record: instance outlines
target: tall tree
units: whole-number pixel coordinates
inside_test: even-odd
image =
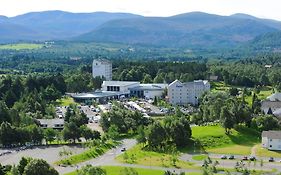
[[[32,159],[26,166],[23,175],[59,175],[59,173],[53,168],[44,160],[40,159]]]

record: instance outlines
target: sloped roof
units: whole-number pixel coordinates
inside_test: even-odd
[[[262,137],[266,137],[272,139],[281,139],[281,131],[263,131],[262,133]]]
[[[281,93],[275,93],[273,94],[268,97],[267,96],[267,100],[272,101],[280,101],[281,103]]]

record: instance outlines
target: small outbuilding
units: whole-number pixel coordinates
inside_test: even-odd
[[[37,122],[36,122],[40,127],[44,129],[49,128],[51,128],[61,130],[64,128],[64,119],[60,119],[56,118],[57,119],[36,119]]]
[[[262,134],[262,146],[263,148],[267,148],[269,150],[280,151],[281,149],[281,131],[263,131]]]

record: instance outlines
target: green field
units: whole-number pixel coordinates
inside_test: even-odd
[[[245,87],[233,86],[231,86],[226,84],[223,82],[211,82],[211,91],[214,92],[226,92],[232,87],[234,87],[240,90]],[[258,92],[257,95],[259,100],[263,100],[265,99],[273,93],[272,87],[270,86],[263,86],[265,87],[261,87],[259,94]],[[245,96],[245,100],[250,106],[252,103],[252,96],[253,88],[246,88],[251,91],[251,95],[247,96]]]
[[[264,148],[262,148],[262,147],[260,144],[256,146],[256,154],[257,156],[266,157],[277,157],[281,158],[281,151],[271,151]]]
[[[5,50],[24,50],[39,49],[43,47],[45,45],[41,44],[27,43],[19,43],[17,44],[10,44],[0,45],[0,49]]]
[[[213,82],[209,83],[211,84],[211,91],[214,92],[224,92],[228,91],[231,86],[227,85],[223,82],[219,81],[221,82]]]
[[[142,145],[139,144],[134,147],[126,152],[126,153],[128,156],[129,157],[127,161],[124,160],[124,154],[121,155],[116,158],[116,160],[117,160],[124,163],[130,163],[143,165],[150,166],[154,166],[171,167],[175,167],[172,164],[171,160],[172,156],[168,154],[155,152],[151,151],[147,151],[142,148]],[[192,163],[187,162],[178,160],[176,163],[176,167],[181,168],[195,168]],[[132,154],[135,158],[135,161],[131,161]]]
[[[164,173],[164,171],[160,170],[147,169],[139,168],[135,168],[133,169],[137,171],[139,175],[163,175]],[[107,174],[108,175],[121,175],[122,170],[126,167],[114,166],[103,166],[102,168],[106,170]],[[189,172],[188,175],[200,175],[203,173],[195,172]],[[77,175],[77,172],[72,172],[70,173],[64,175]]]
[[[126,167],[114,166],[103,166],[105,167],[101,167],[106,170],[107,175],[121,175],[122,170]],[[144,169],[138,168],[134,168],[138,173],[140,175],[163,175],[164,173],[165,172],[160,170]],[[73,173],[64,174],[67,175],[77,175],[77,172],[71,172]]]
[[[236,130],[232,129],[231,133],[228,135],[226,135],[224,129],[219,125],[215,125],[217,126],[200,126],[192,127],[192,133],[193,139],[197,141],[195,144],[195,148],[187,149],[188,152],[193,151],[195,150],[201,152],[209,152],[225,154],[250,154],[251,150],[251,149],[255,144],[260,143],[260,133],[257,132],[251,129],[247,128],[243,126],[239,126]]]
[[[207,158],[208,156],[206,154],[202,154],[200,155],[196,155],[192,156],[192,159],[197,161],[201,161]]]

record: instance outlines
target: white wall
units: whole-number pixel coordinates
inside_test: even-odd
[[[144,97],[148,99],[154,99],[156,97],[161,97],[164,91],[165,90],[144,90]]]
[[[121,81],[103,81],[102,88],[103,91],[107,91],[107,86],[116,86],[120,87],[120,92],[129,93],[130,93],[129,87],[130,88],[138,87],[141,84],[138,82],[129,82],[125,83]]]
[[[262,137],[262,146],[263,148],[267,148],[268,146],[268,141],[267,137]]]
[[[112,79],[112,64],[110,62],[95,60],[93,60],[92,69],[92,73],[93,77],[98,77],[96,76],[105,77],[107,81]]]
[[[198,100],[202,95],[205,91],[209,91],[210,90],[210,86],[209,82],[205,81],[197,81],[185,83],[181,83],[180,81],[176,80],[175,81],[171,83],[168,87],[168,94],[169,102],[174,105],[184,105],[189,103],[194,105],[198,104]]]
[[[268,142],[267,148],[270,150],[281,150],[281,139],[270,139],[269,137]]]

